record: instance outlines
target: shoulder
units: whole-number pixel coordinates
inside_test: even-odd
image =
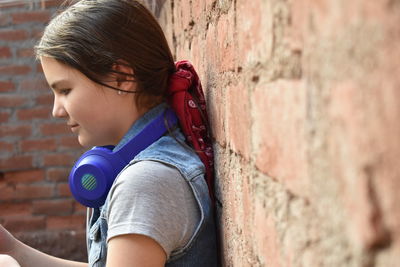
[[[164,199],[164,200],[173,198],[180,194],[187,195],[189,187],[187,182],[179,170],[171,166],[155,161],[146,160],[144,161],[140,161],[128,166],[121,172],[112,186],[109,195],[109,197],[112,203],[119,202],[134,202],[150,200],[154,201]]]
[[[146,149],[139,153],[134,159],[135,162],[140,161],[149,161],[153,160],[158,162],[162,162],[174,167],[180,171],[183,175],[189,179],[200,174],[205,172],[204,166],[200,159],[194,150],[189,147],[184,145],[182,140],[183,136],[178,128],[170,135],[166,135],[162,137]]]
[[[164,186],[176,186],[181,183],[185,181],[179,170],[174,167],[155,161],[146,160],[144,161],[140,161],[130,165],[123,170],[119,175],[114,183],[113,187],[117,187],[123,184],[130,187],[145,189],[149,187],[157,187],[161,184]]]

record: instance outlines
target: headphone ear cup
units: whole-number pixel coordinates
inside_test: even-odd
[[[114,166],[124,164],[116,164],[115,154],[113,158],[110,150],[98,147],[88,151],[82,155],[73,168],[69,177],[69,183],[71,191],[77,201],[84,205],[92,208],[99,207],[104,204],[108,192],[114,180],[118,173],[115,173],[115,170],[119,170],[121,166]]]
[[[114,146],[95,147],[83,154],[73,167],[69,177],[69,183],[71,191],[76,200],[85,206],[95,208],[102,206],[105,202],[109,191],[114,181],[119,173],[136,155],[149,146],[165,134],[167,130],[165,120],[167,118],[169,126],[177,125],[178,119],[173,111],[169,109],[159,115],[135,136],[116,151],[114,151]]]

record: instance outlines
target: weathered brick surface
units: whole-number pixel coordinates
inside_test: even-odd
[[[153,9],[161,23],[176,59],[189,59],[197,69],[205,90],[214,140],[216,164],[216,191],[222,206],[218,205],[219,225],[224,266],[359,266],[393,267],[400,263],[400,216],[399,173],[397,160],[400,156],[399,91],[400,84],[399,1],[254,0],[201,0],[195,1],[175,0],[171,1],[150,1],[161,5]],[[45,21],[60,1],[42,1],[35,4],[17,0],[13,5],[1,6],[0,27],[0,123],[0,169],[3,174],[0,183],[0,209],[7,211],[1,215],[0,221],[29,244],[41,246],[48,252],[69,257],[81,256],[72,248],[51,246],[60,237],[77,238],[84,245],[83,233],[85,209],[70,200],[67,180],[68,170],[79,150],[66,126],[44,114],[46,109],[50,115],[52,97],[40,73],[41,67],[32,60],[31,46],[40,37]],[[15,14],[18,8],[24,16]],[[51,214],[45,215],[47,208]]]
[[[400,154],[399,102],[400,70],[399,25],[400,16],[398,1],[312,1],[308,0],[290,1],[278,0],[234,1],[206,0],[192,1],[177,0],[164,2],[159,18],[177,60],[189,59],[198,71],[205,90],[215,144],[217,194],[223,206],[218,208],[224,266],[397,266],[400,259],[400,223],[399,195],[395,192],[399,186],[399,172],[396,161]]]
[[[254,118],[253,131],[259,133],[254,136],[253,144],[256,168],[262,172],[281,181],[292,191],[299,195],[307,196],[307,184],[308,182],[306,141],[307,136],[306,121],[306,89],[304,84],[300,81],[288,81],[280,80],[275,82],[265,83],[261,81],[257,84],[253,94],[252,103]]]
[[[72,213],[73,209],[73,200],[69,199],[65,200],[63,199],[61,200],[40,200],[34,201],[32,206],[33,212],[33,214],[38,215],[68,215]]]
[[[45,176],[44,170],[42,169],[30,169],[32,170],[23,171],[25,170],[20,170],[13,172],[8,172],[4,173],[3,181],[7,183],[14,183],[12,184],[21,183],[28,183],[33,182],[40,181],[44,180]]]
[[[13,83],[9,81],[0,81],[0,92],[7,92],[15,90],[13,89],[15,88]]]
[[[0,2],[0,157],[0,222],[10,231],[24,242],[50,254],[82,261],[86,260],[86,245],[84,237],[85,212],[76,206],[69,190],[67,182],[69,171],[74,161],[82,151],[72,134],[64,122],[51,118],[53,96],[42,74],[40,64],[34,59],[33,47],[42,33],[45,25],[58,6],[62,1],[14,1]],[[64,243],[60,242],[62,238],[76,241]]]

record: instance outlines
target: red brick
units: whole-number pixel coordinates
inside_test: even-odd
[[[203,15],[204,17],[206,13],[205,12],[206,2],[201,0],[202,1],[193,1],[192,4],[192,17],[194,21],[199,21],[200,17],[201,19]]]
[[[9,15],[10,14],[2,14],[0,17],[0,27],[3,26],[5,26],[9,24],[11,19]]]
[[[12,19],[14,24],[28,23],[31,22],[47,22],[50,20],[50,16],[51,16],[49,11],[27,11],[25,12],[20,12],[13,14],[12,15]]]
[[[26,137],[30,135],[32,131],[31,126],[27,125],[20,125],[16,126],[10,125],[2,125],[0,128],[0,137],[12,136],[13,137]]]
[[[398,100],[400,95],[398,91],[400,80],[382,66],[376,64],[377,72],[368,74],[368,84],[347,81],[332,85],[329,113],[332,120],[328,142],[331,160],[329,164],[333,171],[332,175],[341,186],[344,211],[349,220],[347,227],[351,239],[354,245],[363,249],[370,249],[389,242],[387,219],[392,222],[393,229],[398,229],[400,209],[396,205],[383,207],[387,203],[398,203],[400,199],[397,189],[400,185],[399,178],[399,170],[397,160],[400,156],[400,142],[398,137],[400,132],[400,126],[397,122],[400,111]],[[390,65],[391,59],[398,65],[393,49],[388,57],[383,60],[385,65]]]
[[[15,194],[15,185],[11,185],[4,182],[0,181],[0,200],[3,201],[9,201],[14,200]]]
[[[273,41],[277,38],[273,32],[274,26],[278,27],[277,25],[273,25],[273,4],[268,4],[268,2],[260,0],[256,0],[252,1],[238,1],[236,15],[237,13],[237,26],[235,38],[238,44],[236,59],[240,62],[242,66],[251,65],[269,60],[272,54],[273,48]]]
[[[68,215],[72,214],[73,208],[73,200],[68,199],[66,200],[47,200],[33,201],[33,207],[32,205],[33,214],[36,215]]]
[[[48,198],[53,197],[53,185],[33,184],[16,184],[16,189],[15,193],[16,199],[29,199]]]
[[[19,41],[24,40],[28,38],[28,33],[24,30],[0,30],[0,40],[7,41]]]
[[[0,141],[0,151],[9,152],[13,152],[15,148],[14,143],[2,141]],[[1,113],[0,116],[1,118]]]
[[[4,123],[9,121],[10,116],[10,112],[0,112],[0,123]]]
[[[38,140],[24,140],[20,141],[20,147],[22,152],[33,151],[54,151],[56,148],[56,144],[54,139],[42,139]]]
[[[85,215],[74,215],[70,216],[51,216],[47,218],[47,221],[46,228],[50,230],[57,229],[80,230],[79,229],[85,228]]]
[[[42,0],[41,3],[42,8],[58,7],[66,1],[62,0]]]
[[[46,172],[46,178],[48,181],[57,182],[66,182],[68,181],[68,177],[70,172],[70,168],[48,168]]]
[[[262,204],[260,200],[256,200],[255,204],[254,217],[254,230],[257,234],[254,235],[254,239],[253,241],[256,248],[256,255],[258,255],[262,266],[268,265],[271,266],[289,266],[287,265],[282,265],[282,258],[280,250],[282,246],[280,243],[279,238],[272,216],[268,216],[269,213]]]
[[[208,26],[208,29],[206,33],[205,48],[205,55],[209,61],[210,60],[212,62],[217,62],[217,55],[216,48],[215,50],[217,36],[216,27],[211,21]]]
[[[226,109],[226,101],[225,94],[226,90],[223,88],[216,87],[215,90],[211,90],[212,98],[215,100],[208,103],[209,115],[211,127],[213,132],[213,136],[218,143],[224,148],[226,144],[226,135],[227,131],[226,127],[227,127],[225,119],[227,114]]]
[[[40,95],[36,97],[36,104],[41,105],[52,105],[53,103],[53,99],[54,99],[53,95],[49,94],[42,94],[44,95]]]
[[[175,20],[177,23],[173,25],[171,26],[173,26],[177,29],[184,29],[184,27],[182,27],[182,22],[181,24],[182,18],[181,20],[182,15],[180,11],[180,9],[176,8],[172,9],[173,13],[172,15]],[[176,2],[175,5],[177,4]]]
[[[12,158],[0,159],[0,168],[3,172],[6,171],[11,171],[15,170],[32,168],[32,156],[28,155],[30,156],[13,156]]]
[[[40,28],[36,29],[32,29],[31,33],[31,37],[38,40],[41,38],[44,32],[43,28]]]
[[[56,189],[56,193],[58,197],[71,197],[72,195],[70,188],[68,183],[58,183]]]
[[[190,2],[188,1],[183,1],[181,2],[180,3],[180,9],[178,9],[180,12],[180,18],[179,20],[175,20],[175,23],[181,23],[179,24],[183,27],[180,29],[185,29],[190,28],[190,25],[189,25],[192,21],[191,15],[189,11],[190,9]]]
[[[0,2],[0,7],[1,9],[14,8],[19,8],[23,7],[28,4],[26,1],[22,0],[13,0],[15,1]]]
[[[39,73],[43,73],[43,71],[42,67],[40,63],[36,64],[36,72]]]
[[[70,154],[62,153],[57,153],[59,154],[54,154],[44,155],[43,160],[44,167],[45,166],[72,166],[75,160],[75,157]]]
[[[307,195],[308,189],[308,163],[306,147],[307,139],[306,134],[306,114],[307,110],[306,91],[305,85],[301,82],[293,81],[285,81],[281,80],[270,84],[260,84],[255,90],[252,96],[253,134],[253,145],[255,149],[255,162],[258,169],[271,177],[273,177],[287,186],[289,190],[303,196]]]
[[[3,107],[13,107],[13,108],[26,105],[28,102],[29,104],[29,99],[24,96],[16,95],[3,95],[0,99],[0,106]]]
[[[43,78],[26,78],[20,82],[19,87],[21,90],[32,91],[45,91],[50,93],[49,87],[45,79]]]
[[[232,8],[230,13],[220,16],[217,26],[217,38],[216,42],[218,46],[215,50],[218,55],[218,59],[217,64],[219,72],[234,71],[236,68],[236,64],[237,54],[235,50],[236,49],[235,40],[235,24],[231,22],[234,20],[235,13]]]
[[[31,70],[32,69],[28,66],[22,65],[3,65],[1,66],[0,67],[0,73],[4,74],[15,75],[23,75],[28,74]]]
[[[44,216],[27,216],[25,215],[21,216],[17,215],[19,216],[11,216],[4,218],[4,227],[11,232],[22,232],[33,231],[44,230],[46,225],[46,221]]]
[[[71,149],[81,149],[82,147],[79,143],[77,137],[75,136],[65,136],[67,137],[62,137],[59,142],[60,147],[62,148]]]
[[[230,147],[235,151],[242,155],[248,161],[250,157],[251,143],[251,113],[250,104],[249,91],[248,87],[241,83],[237,85],[229,88],[227,88],[227,97],[226,101],[228,113],[227,115],[228,133],[228,139],[230,143]]]
[[[51,118],[51,110],[47,107],[38,107],[40,108],[35,108],[19,110],[17,112],[17,116],[19,120],[23,120],[42,119]]]
[[[10,92],[15,90],[15,87],[13,82],[9,81],[0,81],[0,92]]]
[[[44,180],[44,170],[40,169],[33,169],[31,170],[18,171],[10,172],[6,172],[4,175],[4,179],[6,182],[19,183],[23,183],[40,181]]]
[[[11,51],[9,47],[3,47],[5,46],[1,47],[0,48],[0,58],[7,58],[11,57]]]
[[[206,80],[201,79],[201,77],[206,76],[204,73],[205,72],[202,63],[203,57],[199,56],[202,52],[201,50],[203,42],[203,41],[200,36],[194,36],[191,41],[191,45],[190,54],[191,62],[199,76],[202,83],[205,84]]]
[[[87,207],[83,205],[76,201],[74,201],[74,213],[77,214],[85,214],[86,216],[87,208]]]
[[[298,0],[292,2],[290,6],[291,10],[290,12],[291,16],[291,22],[292,20],[291,26],[288,33],[290,37],[289,43],[292,50],[302,50],[303,46],[304,38],[307,33],[307,28],[309,20],[310,14],[310,10],[307,0]]]
[[[66,122],[62,123],[58,123],[44,124],[40,125],[40,130],[43,135],[51,135],[64,134],[71,133],[70,129],[69,128],[66,123]]]
[[[242,207],[242,215],[243,219],[242,223],[243,231],[243,236],[250,242],[252,242],[250,237],[253,231],[252,224],[248,223],[249,218],[251,218],[254,211],[254,207],[252,199],[254,194],[252,190],[252,186],[250,178],[251,176],[250,171],[251,173],[250,168],[243,168],[248,170],[245,176],[238,178],[243,180],[242,185],[241,199],[240,203]]]
[[[18,49],[17,52],[17,57],[34,57],[34,52],[33,48],[21,48],[23,49]]]
[[[3,217],[11,216],[16,215],[30,215],[31,213],[31,203],[25,202],[21,202],[23,203],[8,203],[0,204],[0,208],[2,216]]]

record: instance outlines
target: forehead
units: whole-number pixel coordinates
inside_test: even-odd
[[[61,63],[55,59],[54,58],[42,56],[41,58],[40,56],[40,61],[44,72],[47,73],[51,73],[52,71],[57,72],[63,72],[67,70],[72,70],[72,68],[66,65]]]
[[[40,62],[42,66],[43,72],[47,79],[48,78],[64,78],[62,79],[69,78],[73,78],[73,76],[76,76],[78,71],[72,68],[71,67],[61,63],[53,58],[49,57],[40,57]]]
[[[53,58],[49,57],[45,57],[43,55],[40,59],[41,65],[45,76],[47,81],[50,85],[60,80],[69,81],[73,81],[78,79],[78,80],[82,78],[78,71],[74,69],[73,68],[61,63]]]

